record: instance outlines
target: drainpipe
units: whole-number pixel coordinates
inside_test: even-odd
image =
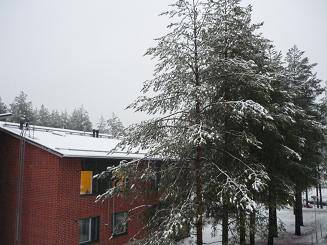
[[[16,207],[16,228],[15,241],[15,245],[20,245],[22,241],[21,240],[22,215],[23,197],[24,172],[25,158],[25,137],[27,126],[27,122],[21,122],[20,124],[22,125],[20,138],[19,153],[19,157],[18,168],[19,172],[17,184],[17,188]]]

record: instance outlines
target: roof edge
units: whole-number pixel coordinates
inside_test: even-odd
[[[56,151],[43,145],[33,141],[25,137],[24,136],[25,141],[32,145],[33,145],[39,148],[48,152],[61,158],[62,158],[65,156],[59,152]],[[0,131],[1,131],[8,134],[9,135],[14,137],[15,138],[20,140],[21,138],[21,136],[5,129],[6,128],[0,127]]]

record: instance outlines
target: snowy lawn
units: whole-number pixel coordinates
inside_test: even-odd
[[[327,209],[324,209],[304,208],[303,211],[304,226],[301,228],[302,236],[294,236],[295,228],[295,219],[293,213],[293,209],[291,208],[289,209],[285,209],[278,211],[278,217],[284,224],[286,231],[279,234],[279,237],[275,239],[276,243],[274,244],[316,244],[316,230],[317,234],[318,241],[327,236]],[[263,242],[257,244],[267,244]],[[315,223],[315,215],[317,221]]]
[[[275,239],[275,244],[279,245],[296,244],[316,244],[316,227],[317,227],[317,233],[318,241],[327,236],[327,209],[323,209],[305,208],[303,209],[304,221],[304,227],[301,227],[302,236],[299,237],[294,235],[294,224],[295,220],[292,207],[287,209],[279,210],[278,213],[278,218],[281,220],[285,227],[286,231],[279,233],[279,237]],[[207,224],[204,229],[204,243],[209,244],[221,244],[221,228],[213,233],[210,224]],[[178,244],[183,245],[194,244],[195,240],[195,234],[190,237],[185,239]],[[259,245],[267,244],[267,241],[257,241],[256,244]],[[315,210],[316,212],[317,225],[316,226],[315,220]],[[323,244],[327,244],[327,243],[320,243]]]
[[[308,191],[308,198],[309,202],[311,199],[311,201],[315,199],[312,198],[312,196],[316,196],[316,189],[314,188],[310,189]],[[327,188],[322,188],[322,200],[323,202],[327,202]],[[302,196],[303,198],[305,201],[305,194],[304,192]],[[305,202],[304,200],[303,202]]]

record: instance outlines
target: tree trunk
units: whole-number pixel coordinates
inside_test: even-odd
[[[196,172],[196,189],[197,201],[197,221],[196,225],[197,233],[197,245],[203,245],[203,236],[202,232],[203,222],[203,212],[202,193],[202,186],[201,177],[199,171],[199,169],[197,169]]]
[[[316,189],[316,205],[318,209],[319,207],[319,193],[318,189],[319,189],[317,184]]]
[[[323,203],[322,198],[322,194],[321,185],[319,182],[319,186],[318,184],[319,188],[319,192],[320,202],[320,208],[323,209],[323,206],[322,201]]]
[[[269,187],[269,191],[268,196],[269,194],[268,201],[269,214],[268,223],[268,245],[273,245],[274,243],[274,239],[275,221],[275,210],[274,206],[275,201],[273,198],[274,195],[273,192],[272,184],[270,182]]]
[[[302,199],[303,201],[302,196],[302,192],[299,193],[300,197],[299,195],[300,201],[299,206],[300,212],[299,210],[300,221],[300,225],[303,226],[304,226],[303,219],[303,204]]]
[[[201,148],[199,145],[196,150],[195,168],[196,186],[196,205],[197,203],[196,219],[197,241],[197,245],[203,245],[203,195],[202,197],[203,191],[202,186],[201,165]]]
[[[277,207],[276,200],[274,200],[274,207],[273,205],[274,213],[273,211],[274,225],[273,223],[274,227],[273,236],[276,237],[278,237],[278,229],[277,214],[277,210],[276,205]]]
[[[255,245],[255,229],[256,231],[255,223],[256,213],[255,215],[255,210],[253,210],[250,214],[250,245]]]
[[[195,164],[196,192],[196,202],[197,206],[196,217],[197,242],[197,245],[203,245],[203,230],[202,232],[203,224],[203,194],[202,181],[201,170],[202,166],[201,161],[202,150],[200,145],[197,145],[196,148]],[[194,58],[194,65],[195,87],[201,87],[200,81],[200,77],[198,51],[198,29],[197,10],[195,5],[193,3],[193,26]],[[200,125],[201,121],[201,103],[200,98],[196,98],[196,103],[195,107],[196,113],[196,124]]]
[[[294,206],[295,218],[295,235],[300,236],[301,236],[301,209],[302,205],[301,196],[301,191],[298,191],[298,189],[295,193],[295,202]]]
[[[307,209],[309,206],[309,202],[307,201],[309,201],[308,196],[308,190],[306,187],[306,205]]]
[[[229,220],[228,213],[228,203],[227,197],[224,197],[223,199],[223,203],[222,220],[222,245],[228,245],[228,240],[229,223],[228,218]]]
[[[239,211],[239,222],[240,228],[239,226],[240,231],[239,229],[240,235],[240,245],[245,245],[246,230],[245,219],[246,214],[244,209],[241,208]]]
[[[273,245],[274,243],[274,239],[273,241],[274,235],[274,210],[273,206],[270,201],[269,204],[269,210],[268,227],[268,245]]]

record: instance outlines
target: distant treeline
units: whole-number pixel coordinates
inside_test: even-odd
[[[5,119],[10,122],[14,122],[18,123],[24,118],[28,120],[30,124],[41,126],[60,128],[64,128],[68,129],[86,131],[91,131],[94,127],[85,108],[81,105],[79,108],[75,108],[71,114],[66,111],[62,112],[55,110],[50,111],[42,104],[40,108],[33,108],[32,102],[27,99],[28,96],[22,91],[19,95],[15,97],[12,103],[8,105],[5,104],[0,97],[0,113],[11,112],[12,116]],[[111,118],[106,120],[101,116],[95,128],[99,129],[101,133],[107,133],[112,135],[116,137],[124,135],[124,127],[122,123],[118,117],[113,113]]]

